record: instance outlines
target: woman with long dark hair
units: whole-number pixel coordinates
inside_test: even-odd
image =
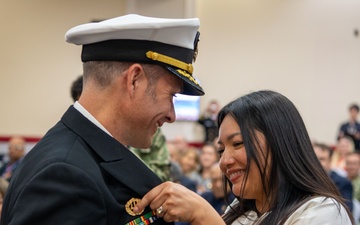
[[[220,167],[225,176],[225,184],[230,186],[236,198],[227,209],[220,222],[206,204],[196,197],[185,190],[171,183],[162,184],[155,188],[146,195],[138,206],[140,208],[150,203],[151,208],[158,209],[159,215],[167,221],[183,220],[196,224],[224,224],[243,225],[293,225],[297,224],[316,225],[346,225],[354,224],[351,213],[347,208],[334,185],[322,167],[315,154],[309,137],[303,121],[298,111],[291,101],[281,94],[271,91],[265,90],[248,94],[229,103],[219,112],[218,118],[219,130],[218,151],[220,155]]]

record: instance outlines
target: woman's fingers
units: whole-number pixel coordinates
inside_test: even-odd
[[[171,182],[166,182],[157,186],[151,190],[145,195],[143,197],[139,203],[134,207],[133,211],[136,213],[137,213],[143,210],[146,206],[150,205],[150,208],[154,210],[158,209],[162,204],[161,200],[162,198],[161,193],[167,184],[168,183],[173,183]]]

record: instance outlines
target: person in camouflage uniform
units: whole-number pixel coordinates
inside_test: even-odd
[[[129,149],[133,152],[152,170],[158,177],[164,181],[170,181],[170,154],[167,147],[166,143],[166,139],[160,128],[159,128],[155,134],[154,134],[150,148],[144,149],[129,147]]]

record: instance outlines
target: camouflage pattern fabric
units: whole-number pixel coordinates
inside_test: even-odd
[[[152,145],[147,149],[142,149],[130,147],[128,148],[132,151],[159,177],[164,181],[170,181],[170,155],[166,145],[166,138],[159,128],[154,135],[152,141]]]

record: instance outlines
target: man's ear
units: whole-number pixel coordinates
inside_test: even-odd
[[[130,97],[134,96],[136,90],[138,90],[141,84],[144,79],[145,75],[143,68],[140,64],[136,63],[134,64],[133,64],[128,68],[126,76],[126,88],[130,96]]]

